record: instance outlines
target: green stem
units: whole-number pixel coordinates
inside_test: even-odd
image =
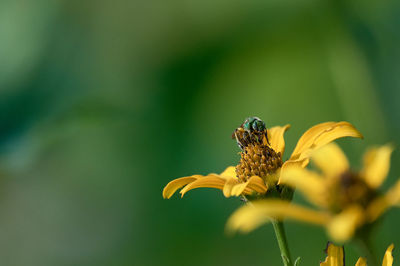
[[[272,222],[274,229],[277,241],[281,252],[281,256],[283,261],[283,265],[286,266],[292,266],[293,264],[290,254],[286,238],[283,222],[273,219]]]

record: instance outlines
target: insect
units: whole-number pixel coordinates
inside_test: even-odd
[[[267,129],[265,124],[260,118],[256,117],[250,117],[246,118],[242,125],[235,130],[232,135],[232,138],[235,138],[240,149],[243,150],[247,146],[252,143],[263,144],[267,144],[269,145],[267,133]]]

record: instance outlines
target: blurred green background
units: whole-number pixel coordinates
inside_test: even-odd
[[[1,265],[281,265],[280,257],[271,225],[265,226],[248,235],[226,236],[223,231],[226,219],[242,203],[236,198],[225,199],[221,192],[211,189],[194,190],[181,200],[177,194],[170,200],[162,200],[161,191],[165,184],[174,178],[197,173],[221,172],[226,166],[238,163],[238,148],[230,136],[247,116],[260,116],[269,126],[289,124],[293,125],[286,135],[288,157],[301,133],[318,122],[346,120],[354,124],[365,136],[364,140],[340,140],[355,168],[359,167],[362,154],[368,145],[400,142],[400,33],[400,1],[341,0],[263,1],[226,0],[214,1],[175,0],[127,1],[78,1],[56,0],[20,1],[2,0],[0,6],[0,259]],[[287,232],[293,257],[302,256],[302,265],[317,265],[324,257],[323,251],[327,238],[323,229],[295,222],[287,222]],[[391,210],[375,235],[376,253],[381,257],[390,242],[400,248],[400,210]],[[392,167],[385,189],[400,176],[399,151],[392,155]],[[345,254],[350,266],[355,263],[357,253],[348,245]],[[400,262],[400,253],[395,249],[394,258]],[[302,201],[301,195],[296,195],[295,200]]]

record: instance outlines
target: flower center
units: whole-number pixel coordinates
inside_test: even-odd
[[[232,137],[236,139],[238,145],[241,150],[241,158],[239,163],[236,167],[236,175],[241,182],[246,182],[251,176],[258,176],[262,178],[266,184],[275,182],[272,174],[282,166],[281,154],[274,151],[269,145],[267,130],[264,122],[259,117],[249,117],[244,121],[242,125],[235,130]]]
[[[339,212],[348,206],[355,204],[359,205],[365,208],[368,206],[372,199],[376,196],[376,192],[371,188],[368,185],[358,174],[350,171],[346,171],[337,178],[336,177],[333,185],[332,183],[332,187],[330,195],[331,201],[331,209],[335,212]]]
[[[252,176],[258,176],[262,178],[265,183],[269,183],[273,180],[269,180],[269,176],[274,173],[282,166],[282,161],[280,153],[276,153],[273,149],[266,145],[255,142],[245,146],[241,154],[241,158],[239,163],[236,167],[236,174],[240,181],[245,182]]]

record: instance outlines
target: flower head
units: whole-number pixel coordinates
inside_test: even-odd
[[[362,138],[361,134],[354,126],[347,122],[328,122],[319,124],[306,131],[300,138],[292,154],[288,160],[283,163],[283,157],[285,146],[284,133],[289,129],[290,125],[278,126],[267,129],[264,122],[257,117],[247,118],[240,127],[236,129],[233,135],[237,142],[241,150],[240,154],[241,156],[238,166],[230,166],[220,174],[198,175],[187,176],[173,180],[166,185],[163,191],[163,198],[170,198],[178,189],[182,188],[180,192],[182,196],[190,190],[201,187],[216,188],[222,190],[226,197],[234,196],[263,197],[270,191],[278,192],[279,196],[285,198],[291,198],[291,191],[283,185],[279,185],[279,177],[284,170],[288,167],[304,167],[308,164],[310,152],[336,139],[344,137],[353,137]]]
[[[327,256],[325,260],[326,261],[321,262],[319,266],[344,266],[345,264],[344,248],[342,247],[336,246],[331,243],[328,243],[328,245],[326,249]],[[392,266],[393,264],[393,258],[392,253],[394,246],[392,243],[387,249],[384,255],[382,266]],[[361,257],[357,260],[355,266],[366,266],[367,262],[365,258]]]
[[[280,183],[298,188],[312,204],[319,207],[319,211],[303,207],[278,200],[266,200],[258,202],[254,202],[252,206],[243,207],[234,213],[228,222],[228,228],[235,230],[249,231],[267,221],[269,217],[283,218],[287,217],[325,226],[332,238],[338,241],[345,241],[353,237],[358,229],[370,225],[388,208],[400,202],[400,180],[383,196],[378,189],[387,176],[390,166],[390,158],[392,147],[387,145],[369,150],[364,157],[364,166],[361,171],[355,172],[350,169],[348,160],[340,148],[336,144],[331,143],[312,153],[311,160],[321,169],[321,173],[300,168],[287,168],[280,176]]]

